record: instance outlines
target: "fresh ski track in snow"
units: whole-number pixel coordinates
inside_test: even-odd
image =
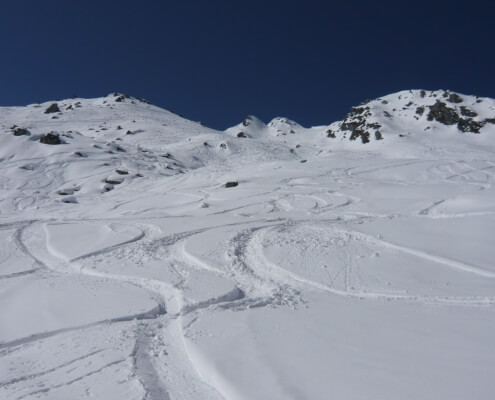
[[[495,284],[493,236],[495,225],[495,190],[494,124],[486,123],[479,134],[459,131],[417,113],[416,108],[446,97],[440,91],[425,95],[414,91],[389,95],[370,103],[371,124],[380,122],[383,137],[366,144],[349,140],[339,124],[306,129],[292,121],[278,118],[265,125],[253,116],[222,133],[132,98],[73,99],[59,102],[62,111],[53,117],[42,113],[49,104],[0,109],[5,145],[0,155],[0,399],[124,398],[129,399],[413,399],[485,399],[493,393]],[[462,96],[464,104],[484,119],[495,117],[494,100]],[[47,131],[57,131],[65,143],[50,146],[37,141]],[[13,124],[29,129],[29,135],[13,136]],[[229,180],[239,182],[237,187],[224,187]]]

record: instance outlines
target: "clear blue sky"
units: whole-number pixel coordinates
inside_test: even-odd
[[[449,89],[463,93],[495,97],[495,7],[491,1],[350,1],[232,0],[228,1],[66,0],[6,0],[0,6],[0,105],[21,105],[70,97],[75,94],[84,97],[98,97],[117,91],[148,99],[155,104],[213,127],[223,129],[239,122],[249,113],[267,121],[276,116],[285,116],[306,125],[326,124],[341,118],[349,108],[366,99],[410,88]]]

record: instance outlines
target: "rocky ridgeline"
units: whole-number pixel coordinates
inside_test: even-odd
[[[464,96],[447,91],[436,91],[428,92],[424,90],[416,91],[411,90],[371,101],[367,100],[356,107],[352,107],[350,111],[342,121],[330,125],[326,133],[329,138],[334,138],[348,139],[352,141],[359,140],[363,143],[368,143],[372,140],[384,140],[384,123],[394,122],[399,125],[417,127],[419,122],[423,121],[426,125],[424,130],[430,129],[430,125],[435,122],[447,126],[456,126],[460,132],[479,134],[484,126],[488,124],[495,124],[495,111],[491,105],[489,109],[490,117],[480,116],[477,110],[484,100],[480,98],[471,96]],[[398,132],[399,136],[404,136],[402,133]],[[486,115],[486,106],[484,110]]]

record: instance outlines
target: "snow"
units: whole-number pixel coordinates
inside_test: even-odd
[[[327,126],[306,128],[286,118],[276,118],[266,124],[252,116],[221,133],[134,98],[111,95],[97,99],[71,99],[57,102],[61,113],[43,114],[50,103],[0,109],[0,170],[0,399],[124,398],[129,399],[438,399],[486,399],[494,392],[495,276],[493,237],[495,230],[495,164],[494,123],[485,122],[479,133],[462,132],[455,126],[427,120],[428,106],[440,100],[459,112],[462,105],[477,113],[476,122],[495,118],[495,100],[461,95],[462,103],[450,103],[445,92],[404,91],[370,101],[367,122],[381,124],[382,139],[352,140],[339,121]],[[64,143],[52,146],[38,142],[42,134],[58,132]],[[29,129],[26,135],[14,136],[12,126]],[[420,117],[415,110],[423,105],[427,109]],[[240,183],[235,187],[224,187],[229,180]],[[331,128],[336,138],[326,136]]]

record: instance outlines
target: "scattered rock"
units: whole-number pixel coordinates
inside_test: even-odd
[[[17,128],[13,128],[13,135],[15,136],[19,136],[28,135],[29,133],[29,131],[27,129],[16,127]],[[15,127],[15,125],[13,126]]]
[[[118,93],[114,93],[114,97],[115,95],[116,97],[115,101],[117,102],[121,102],[126,99],[129,99],[130,97],[130,96],[126,94],[120,95]]]
[[[47,134],[42,134],[39,140],[41,144],[42,143],[52,145],[57,145],[62,143],[59,134],[53,133],[49,133]]]
[[[329,129],[325,132],[327,132],[327,137],[334,138],[336,138],[336,133],[330,129]]]
[[[476,117],[478,114],[475,112],[469,109],[465,106],[461,106],[460,108],[461,114],[462,116],[471,117]]]
[[[57,103],[53,103],[46,109],[44,113],[47,114],[51,113],[55,113],[60,112],[60,111],[59,107]]]
[[[482,128],[483,124],[484,123],[480,122],[474,120],[470,118],[464,119],[460,118],[457,125],[458,129],[464,132],[480,133],[480,129]]]
[[[425,107],[424,106],[420,106],[416,108],[416,114],[422,116],[425,110]]]
[[[242,125],[245,126],[249,126],[253,120],[253,117],[252,116],[248,116],[243,120]]]

